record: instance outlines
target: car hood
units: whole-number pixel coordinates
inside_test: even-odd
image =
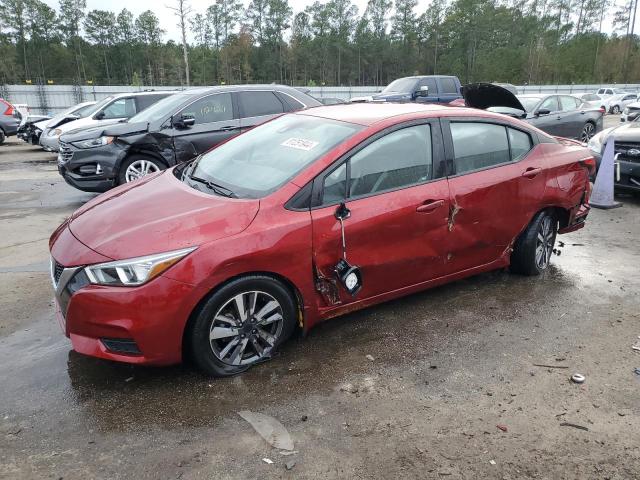
[[[119,187],[95,198],[76,211],[70,219],[69,228],[78,240],[100,254],[116,260],[130,258],[195,246],[240,233],[250,225],[259,210],[259,200],[230,199],[201,192],[187,185],[176,178],[171,169]]]
[[[640,122],[636,121],[632,121],[634,122],[624,123],[608,131],[604,131],[602,136],[603,140],[602,144],[604,145],[605,141],[613,134],[615,141],[622,142],[640,142]]]
[[[64,138],[64,142],[76,142],[91,139],[98,138],[104,135],[111,136],[122,136],[148,132],[148,123],[146,122],[131,123],[125,122],[109,122],[107,123],[100,123],[99,125],[78,129],[65,133]]]
[[[524,107],[515,95],[508,90],[500,86],[488,83],[476,83],[466,85],[462,87],[462,93],[466,106],[483,110],[492,107],[502,107],[524,111],[526,111]]]

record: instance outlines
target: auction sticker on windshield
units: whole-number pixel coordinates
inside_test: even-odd
[[[305,139],[297,138],[289,138],[280,145],[284,146],[297,149],[307,151],[309,151],[315,147],[319,144],[319,142]]]

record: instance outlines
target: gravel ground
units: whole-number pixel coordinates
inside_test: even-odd
[[[277,358],[233,379],[211,380],[184,366],[154,369],[116,364],[76,355],[54,321],[46,242],[53,228],[91,196],[68,187],[56,173],[55,157],[13,140],[0,151],[0,478],[137,479],[365,478],[640,479],[640,376],[633,372],[640,364],[640,353],[631,349],[640,334],[640,247],[640,199],[620,196],[625,207],[611,211],[593,210],[585,229],[559,238],[565,245],[542,277],[526,278],[498,270],[326,322],[303,339],[291,340]],[[275,417],[286,427],[295,444],[295,454],[286,457],[263,441],[236,412],[247,409]],[[576,372],[586,375],[586,383],[575,385],[568,378]]]

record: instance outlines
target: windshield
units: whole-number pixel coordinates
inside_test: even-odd
[[[184,93],[171,95],[158,101],[149,107],[132,117],[128,122],[130,123],[143,122],[148,123],[155,120],[163,120],[173,114],[176,108],[192,98],[196,99],[195,95]]]
[[[402,78],[394,81],[385,88],[382,92],[383,93],[397,92],[398,93],[412,93],[415,89],[417,82],[416,78]]]
[[[306,167],[337,145],[363,128],[359,125],[317,117],[291,114],[283,116],[259,126],[233,139],[200,157],[187,178],[205,180],[232,192],[234,197],[247,198],[260,198],[274,191]]]
[[[518,99],[525,109],[526,111],[530,111],[540,102],[541,98],[542,97],[525,97],[517,96]]]

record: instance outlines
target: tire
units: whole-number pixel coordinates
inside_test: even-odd
[[[522,234],[517,238],[511,257],[511,271],[525,275],[533,276],[541,274],[548,267],[553,250],[557,233],[557,221],[554,215],[550,212],[546,210],[537,214]]]
[[[580,135],[580,139],[583,143],[587,143],[595,134],[595,128],[596,130],[595,124],[589,121],[585,123],[582,130],[581,131]]]
[[[0,145],[2,145],[6,139],[6,137],[5,133],[1,127],[0,130]]]
[[[612,114],[620,114],[620,107],[618,105],[614,105],[612,108]]]
[[[253,365],[269,360],[279,346],[291,336],[297,323],[297,310],[294,298],[288,288],[279,281],[269,276],[252,275],[233,280],[212,294],[199,309],[187,333],[186,341],[192,358],[198,368],[207,374],[218,377],[232,376],[244,372]],[[244,312],[241,316],[240,307]]]
[[[164,163],[152,157],[140,155],[132,155],[124,160],[120,166],[118,174],[118,184],[121,185],[138,179],[150,174],[167,168]]]

